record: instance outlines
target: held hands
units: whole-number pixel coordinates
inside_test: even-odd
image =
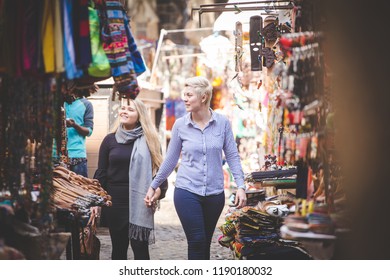
[[[144,199],[145,204],[148,208],[149,207],[155,208],[156,207],[156,203],[161,194],[161,190],[162,189],[158,188],[155,190],[151,187],[149,187],[149,188]]]
[[[239,209],[245,206],[247,200],[245,190],[240,188],[241,189],[238,189],[236,193],[235,200],[234,204],[235,204],[237,209]]]

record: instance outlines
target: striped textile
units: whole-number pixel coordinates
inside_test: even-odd
[[[102,7],[101,14],[103,17],[103,26],[102,33],[103,47],[108,57],[111,68],[111,73],[115,82],[116,87],[121,96],[121,97],[135,99],[140,90],[136,78],[140,71],[144,72],[146,68],[139,52],[136,47],[135,43],[130,31],[129,24],[129,20],[123,7],[119,1],[105,1],[105,7]],[[129,45],[130,40],[132,52],[130,52]],[[133,61],[133,57],[137,60]],[[134,62],[138,65],[134,66]]]

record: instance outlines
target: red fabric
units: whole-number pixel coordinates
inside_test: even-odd
[[[170,117],[166,117],[166,129],[168,130],[172,130],[173,125],[176,119],[175,116],[168,116]]]

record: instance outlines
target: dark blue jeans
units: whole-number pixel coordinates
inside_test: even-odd
[[[223,209],[225,201],[225,197],[224,193],[211,196],[201,196],[179,188],[175,188],[174,195],[174,204],[186,236],[188,245],[188,260],[206,260],[210,259],[210,247],[213,234],[220,215]]]
[[[81,175],[85,177],[88,177],[88,174],[87,161],[83,162],[81,162],[75,165],[70,165],[70,170],[76,173],[77,174]]]

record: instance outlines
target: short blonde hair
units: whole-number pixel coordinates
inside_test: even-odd
[[[213,88],[209,80],[202,76],[194,76],[196,77],[187,78],[185,81],[185,87],[189,87],[193,89],[194,89],[194,93],[196,93],[200,98],[202,95],[206,95],[206,103],[209,107],[211,102],[212,92]]]

